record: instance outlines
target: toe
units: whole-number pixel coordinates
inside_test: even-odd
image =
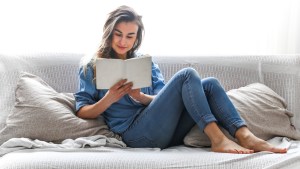
[[[277,153],[286,153],[287,152],[287,148],[279,148],[273,147],[269,150],[272,152]]]

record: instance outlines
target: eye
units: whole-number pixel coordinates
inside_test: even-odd
[[[121,37],[122,35],[123,34],[117,33],[115,33],[115,36]]]
[[[127,36],[128,39],[132,39],[134,37],[131,36]]]

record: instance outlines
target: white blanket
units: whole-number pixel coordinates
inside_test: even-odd
[[[33,140],[28,138],[13,138],[4,143],[0,146],[0,157],[8,153],[15,151],[26,149],[52,149],[57,151],[58,150],[74,150],[74,149],[78,150],[78,148],[94,148],[106,146],[107,147],[126,147],[125,143],[114,138],[109,138],[105,136],[101,135],[94,135],[96,136],[85,137],[81,137],[74,140],[72,139],[68,139],[64,140],[61,144],[54,144],[54,143],[37,140]]]
[[[247,169],[260,168],[275,169],[279,168],[288,169],[295,169],[299,168],[300,162],[300,141],[296,141],[283,137],[277,137],[268,141],[279,147],[284,147],[288,148],[288,152],[284,154],[279,154],[267,152],[262,152],[250,154],[241,154],[219,153],[211,152],[210,148],[193,148],[185,146],[177,146],[162,150],[158,149],[132,148],[126,147],[121,143],[112,144],[113,147],[109,147],[107,138],[100,136],[92,136],[94,137],[82,138],[74,140],[67,140],[60,144],[47,143],[36,140],[21,139],[11,140],[6,143],[5,149],[1,149],[1,151],[5,150],[10,152],[0,158],[0,163],[1,169],[18,169],[22,168],[26,169],[39,168],[47,169],[56,168],[67,168],[80,169],[99,168],[116,169],[120,168],[129,169],[168,168],[194,168],[213,169],[217,168],[224,169],[228,168],[233,169]],[[20,151],[11,152],[18,149],[18,144],[21,145]]]

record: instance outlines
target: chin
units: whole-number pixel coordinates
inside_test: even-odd
[[[128,51],[126,50],[120,50],[116,52],[121,55],[127,54]]]

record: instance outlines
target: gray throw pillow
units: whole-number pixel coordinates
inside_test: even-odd
[[[234,89],[227,92],[230,99],[233,103],[243,119],[245,120],[248,127],[256,136],[264,140],[270,139],[276,136],[282,136],[298,140],[300,139],[300,132],[293,126],[291,118],[293,117],[293,113],[289,112],[287,109],[287,105],[284,99],[268,87],[262,84],[258,83],[254,83],[238,89]],[[190,146],[197,147],[210,146],[211,144],[206,134],[199,130],[198,126],[194,126],[184,139],[185,145]],[[230,136],[226,130],[220,127],[227,137],[234,141],[237,141],[232,137]]]
[[[95,135],[104,135],[108,137],[114,137],[121,141],[121,137],[110,131],[105,123],[103,118],[101,118],[90,120],[78,118],[75,114],[75,100],[73,94],[69,93],[59,93],[57,92],[39,77],[25,72],[22,72],[15,91],[15,106],[8,116],[6,121],[6,125],[0,132],[0,145],[11,138],[18,138],[23,137],[57,143],[69,138],[74,139],[79,137],[83,137]]]

